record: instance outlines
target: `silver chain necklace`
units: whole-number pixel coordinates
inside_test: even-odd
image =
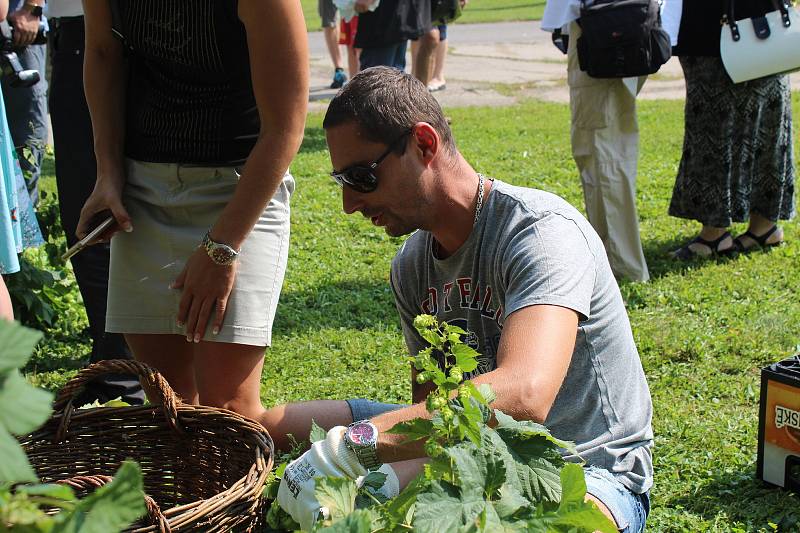
[[[474,223],[477,223],[479,217],[483,206],[484,196],[484,176],[478,172],[479,181],[478,186],[478,196],[476,206],[474,219]]]

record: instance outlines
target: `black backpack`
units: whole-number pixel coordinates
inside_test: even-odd
[[[462,12],[461,5],[459,0],[431,0],[431,19],[434,26],[441,22],[448,23],[453,21],[460,17]]]
[[[595,78],[620,78],[646,75],[655,73],[671,57],[671,44],[669,35],[664,31],[661,21],[659,0],[598,0],[589,6],[582,0],[579,23],[581,27],[582,33],[577,42],[577,47],[580,69]]]

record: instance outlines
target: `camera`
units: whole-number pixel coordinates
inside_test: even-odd
[[[37,83],[41,79],[37,70],[24,70],[14,49],[13,42],[13,29],[7,21],[3,20],[0,24],[0,68],[3,74],[11,77],[10,84],[13,87],[29,87]],[[32,44],[45,44],[47,39],[45,30],[41,28]]]

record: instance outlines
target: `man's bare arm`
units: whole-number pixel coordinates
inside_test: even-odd
[[[492,406],[519,420],[531,420],[544,423],[568,370],[574,348],[577,330],[578,316],[575,311],[563,307],[547,305],[535,305],[518,310],[507,318],[500,341],[496,369],[471,380],[476,386],[485,383],[491,386],[497,397]],[[380,432],[378,451],[381,462],[393,462],[422,457],[424,453],[421,442],[402,444],[406,437],[385,433],[388,429],[401,422],[428,416],[424,403],[416,403],[410,407],[385,413],[372,420]],[[415,397],[415,401],[421,402],[425,399]]]

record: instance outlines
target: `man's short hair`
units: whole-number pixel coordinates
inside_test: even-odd
[[[368,140],[388,145],[395,141],[418,122],[427,122],[435,129],[448,152],[455,153],[455,148],[452,133],[440,106],[425,86],[416,78],[394,68],[380,66],[366,69],[355,76],[340,90],[330,103],[323,122],[323,128],[327,129],[349,123],[354,123]],[[397,152],[404,151],[405,143],[400,143]]]

